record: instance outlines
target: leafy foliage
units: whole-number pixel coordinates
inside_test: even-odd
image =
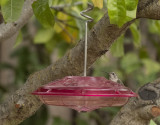
[[[49,5],[48,0],[39,0],[35,1],[32,5],[32,6],[34,14],[41,24],[45,27],[53,27],[54,25],[54,21],[55,23],[54,18],[54,17],[49,7]]]
[[[1,2],[3,2],[1,5],[2,12],[4,20],[7,22],[12,22],[16,21],[19,17],[21,13],[22,8],[24,3],[24,0],[5,0],[7,1],[2,0]]]
[[[112,24],[115,24],[119,26],[120,27],[127,22],[135,18],[136,18],[136,12],[137,8],[138,0],[108,0],[107,2],[108,12],[110,20],[111,25]]]
[[[137,9],[138,0],[125,0],[126,5],[126,9],[130,11],[135,10],[136,7]]]
[[[107,8],[108,6],[108,12],[110,19],[110,23],[113,24],[117,24],[118,26],[122,26],[126,21],[126,13],[125,0],[110,0],[106,1],[108,2]]]

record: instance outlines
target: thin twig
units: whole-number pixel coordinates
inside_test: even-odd
[[[78,2],[76,2],[72,4],[66,4],[54,6],[51,6],[50,8],[55,10],[60,11],[67,7],[76,6],[84,4],[80,1]]]
[[[79,29],[75,26],[71,25],[65,22],[67,21],[63,20],[58,19],[56,20],[66,25],[67,26],[78,30]]]
[[[55,19],[55,20],[58,25],[58,27],[59,25],[61,29],[62,27],[62,29],[69,37],[71,41],[71,43],[74,39],[70,33],[61,25],[62,24],[58,22],[56,18]]]
[[[84,20],[84,19],[80,17],[73,14],[67,12],[63,10],[60,11],[63,12],[65,14],[78,19],[81,20],[85,21]]]
[[[58,11],[63,12],[65,14],[78,19],[81,20],[85,20],[80,17],[76,15],[69,13],[65,11],[64,12],[64,8],[72,6],[75,6],[82,5],[82,2],[78,2],[71,4],[67,4],[56,6],[51,6],[50,8],[55,10]]]

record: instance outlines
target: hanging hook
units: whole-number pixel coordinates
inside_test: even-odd
[[[93,18],[85,14],[84,13],[88,12],[92,10],[93,10],[94,6],[90,3],[88,1],[87,5],[88,3],[88,8],[87,9],[80,12],[81,16],[82,16],[88,19],[87,21],[90,22],[94,21],[93,20]]]
[[[87,32],[88,26],[88,22],[92,22],[93,20],[94,19],[89,16],[85,14],[83,13],[85,13],[92,10],[94,7],[91,3],[88,3],[88,8],[87,9],[80,12],[80,14],[84,17],[88,19],[87,21],[86,19],[85,26],[85,47],[84,52],[85,50],[84,55],[84,76],[86,76],[87,64]]]

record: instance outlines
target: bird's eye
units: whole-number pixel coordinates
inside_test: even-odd
[[[111,74],[114,75],[114,73]]]

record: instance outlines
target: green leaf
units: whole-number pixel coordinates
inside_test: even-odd
[[[152,120],[150,120],[150,125],[158,125]]]
[[[54,17],[49,7],[48,0],[39,0],[35,1],[32,5],[33,11],[36,17],[41,24],[45,27],[53,27],[54,25]]]
[[[123,47],[124,43],[123,40],[124,42],[124,35],[123,35],[119,37],[113,44],[111,48],[111,54],[112,52],[113,56],[120,57],[124,55],[124,45]]]
[[[129,21],[137,17],[136,16],[137,9],[134,10],[130,11],[127,10],[126,14],[127,18],[126,20]]]
[[[17,20],[21,14],[22,9],[24,2],[24,0],[7,0],[6,3],[1,5],[2,12],[4,20],[7,22],[13,22]]]
[[[126,73],[130,73],[136,70],[140,67],[140,62],[138,56],[134,53],[128,53],[122,58],[121,63],[121,67]]]
[[[16,42],[17,43],[15,43],[13,48],[16,48],[23,40],[22,32],[20,31],[17,37]]]
[[[125,0],[126,8],[127,12],[126,10],[127,15],[126,13],[127,17],[128,22],[129,21],[135,18],[136,18],[137,9],[138,1],[139,0]]]
[[[135,46],[137,47],[141,46],[141,42],[140,33],[138,29],[137,28],[136,24],[135,23],[131,25],[130,28],[134,41],[133,41]]]
[[[111,25],[112,24],[117,24],[120,28],[126,21],[126,11],[125,0],[108,0],[107,2],[108,12],[110,20]]]
[[[154,61],[150,59],[143,59],[142,62],[144,65],[146,74],[150,74],[157,73],[160,71],[160,64],[159,63]]]
[[[110,19],[110,23],[113,24],[115,24],[119,26],[120,27],[125,23],[135,18],[136,18],[137,7],[138,1],[139,0],[108,0],[107,2],[108,14]]]
[[[38,31],[34,38],[34,43],[37,44],[43,44],[49,42],[53,36],[54,32],[53,34],[53,30],[49,29],[42,29]]]
[[[137,9],[138,0],[125,0],[126,5],[126,9],[130,11]]]

